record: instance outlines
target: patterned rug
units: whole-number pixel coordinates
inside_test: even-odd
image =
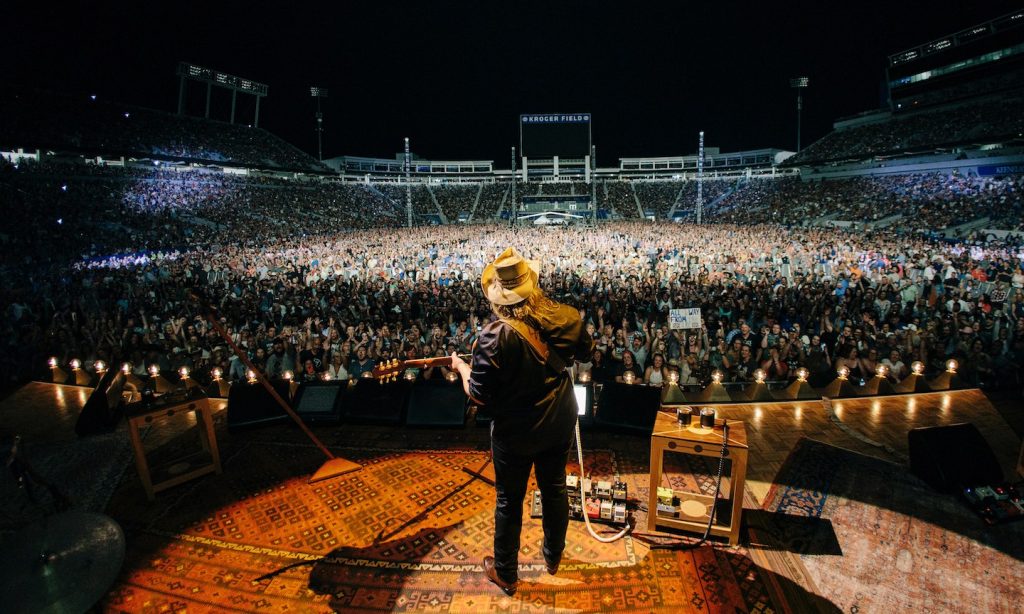
[[[1020,612],[1024,570],[1024,523],[988,527],[956,498],[936,493],[901,466],[804,438],[800,441],[778,474],[763,506],[767,512],[750,532],[777,548],[800,554],[805,568],[816,586],[828,587],[828,599],[844,612],[921,611],[944,612]]]
[[[136,478],[125,480],[108,509],[128,533],[128,552],[123,574],[103,604],[109,610],[216,612],[228,611],[419,611],[452,612],[513,611],[773,612],[786,610],[772,595],[773,575],[753,564],[745,549],[707,545],[692,551],[653,550],[631,537],[606,545],[591,539],[582,523],[572,522],[562,569],[554,578],[543,571],[541,526],[525,509],[519,592],[509,599],[482,577],[481,559],[492,551],[494,488],[463,470],[479,470],[487,461],[487,453],[474,449],[335,448],[338,454],[362,464],[362,470],[309,486],[304,479],[322,462],[317,450],[305,444],[274,442],[257,438],[235,438],[222,445],[224,475],[209,476],[158,496],[156,504],[147,504]],[[641,444],[626,452],[587,449],[587,471],[595,480],[621,475],[635,498],[646,502],[647,459]],[[646,516],[637,513],[637,526],[646,527]],[[700,476],[691,479],[691,487],[702,488]]]

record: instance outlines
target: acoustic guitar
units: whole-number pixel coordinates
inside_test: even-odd
[[[418,359],[402,360],[394,359],[380,363],[373,368],[372,373],[374,378],[383,383],[396,381],[407,369],[418,368],[422,369],[440,366],[451,367],[451,356],[444,356],[442,357],[437,357]],[[459,355],[464,360],[468,360],[472,355]]]

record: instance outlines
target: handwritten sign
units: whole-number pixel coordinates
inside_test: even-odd
[[[669,313],[669,325],[670,329],[700,329],[702,325],[701,308],[686,308],[684,309],[672,309]]]

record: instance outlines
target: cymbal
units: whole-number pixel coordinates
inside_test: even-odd
[[[50,516],[29,526],[0,543],[0,550],[3,554],[3,563],[0,567],[0,609],[12,612],[83,613],[94,605],[107,591],[120,571],[125,556],[125,538],[120,526],[107,516],[89,512],[71,511]]]

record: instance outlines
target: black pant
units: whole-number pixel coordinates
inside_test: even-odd
[[[535,467],[537,481],[542,494],[544,540],[543,544],[544,556],[552,561],[558,559],[565,547],[565,538],[568,525],[568,505],[565,472],[571,441],[532,456],[522,456],[511,453],[492,443],[493,462],[495,470],[497,499],[495,514],[494,553],[496,571],[503,580],[514,583],[518,578],[518,559],[524,500],[526,494],[531,466]]]

